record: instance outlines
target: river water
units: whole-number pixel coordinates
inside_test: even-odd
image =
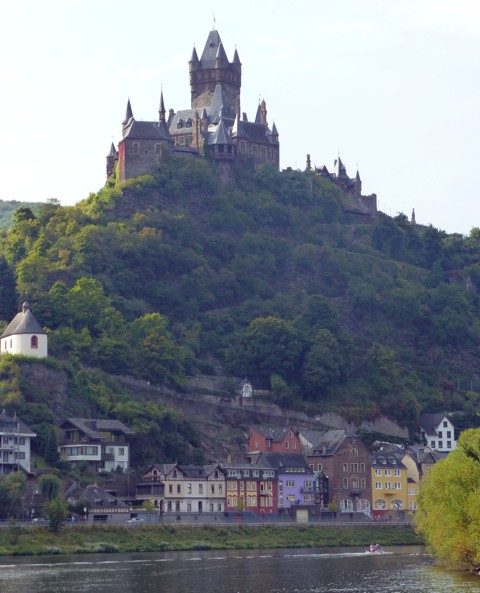
[[[383,555],[368,555],[362,550],[347,548],[252,551],[200,552],[118,555],[99,555],[31,558],[0,558],[0,593],[241,593],[453,593],[480,592],[480,577],[447,571],[435,565],[421,546],[387,548]]]

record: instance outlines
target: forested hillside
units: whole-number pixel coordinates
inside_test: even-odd
[[[343,212],[337,187],[311,173],[238,168],[230,184],[221,184],[208,161],[167,159],[157,175],[130,180],[120,187],[112,183],[72,208],[52,202],[45,204],[35,213],[25,207],[17,211],[14,225],[0,239],[0,317],[5,327],[26,295],[37,320],[49,331],[49,355],[75,374],[93,367],[110,375],[126,375],[181,389],[187,376],[222,373],[235,377],[248,377],[256,388],[270,390],[274,402],[315,412],[334,410],[352,418],[374,418],[382,413],[413,430],[421,411],[463,411],[465,425],[475,424],[479,402],[479,345],[480,229],[473,229],[469,236],[449,235],[435,228],[412,225],[403,214],[392,219],[380,213],[370,225]],[[135,406],[125,395],[113,402],[112,391],[104,386],[93,389],[89,396],[95,412],[128,419],[118,406]],[[3,405],[19,407],[34,397],[24,394],[3,360]],[[160,411],[151,409],[134,417],[148,423]],[[80,374],[75,381],[78,397],[83,397]]]

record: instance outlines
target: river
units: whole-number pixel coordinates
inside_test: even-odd
[[[388,547],[385,554],[377,555],[366,554],[361,550],[348,548],[253,551],[199,552],[117,555],[97,555],[58,557],[0,558],[0,593],[242,593],[453,593],[480,592],[480,577],[447,571],[435,565],[422,547],[416,546]]]

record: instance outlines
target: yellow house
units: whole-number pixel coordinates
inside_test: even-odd
[[[372,467],[372,512],[373,516],[379,519],[392,519],[396,517],[401,517],[401,512],[407,510],[409,505],[408,494],[408,482],[407,467],[402,461],[403,454],[399,455],[399,452],[385,451],[373,452]]]

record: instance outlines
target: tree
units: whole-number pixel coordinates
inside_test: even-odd
[[[323,393],[331,388],[340,379],[343,361],[339,345],[334,335],[327,329],[322,329],[317,332],[312,347],[306,356],[303,368],[303,381],[306,392],[310,397],[314,398],[319,392]]]
[[[56,534],[60,529],[64,523],[67,518],[68,514],[68,507],[67,503],[64,498],[60,496],[61,497],[54,498],[45,504],[45,514],[47,519],[49,523],[48,528],[51,532]]]
[[[267,381],[271,375],[276,374],[287,380],[293,376],[298,369],[302,346],[297,332],[290,321],[271,316],[264,318],[257,318],[251,322],[244,335],[244,346],[247,363],[250,371]]]
[[[40,477],[39,482],[40,490],[42,494],[48,501],[52,501],[54,499],[58,497],[61,487],[61,480],[56,476],[52,474],[45,474]]]
[[[458,444],[458,448],[432,467],[421,482],[417,503],[418,509],[414,519],[417,530],[423,535],[431,552],[439,559],[456,568],[479,571],[480,565],[480,548],[479,544],[480,524],[480,509],[478,503],[480,495],[480,429],[468,429],[461,434]]]

